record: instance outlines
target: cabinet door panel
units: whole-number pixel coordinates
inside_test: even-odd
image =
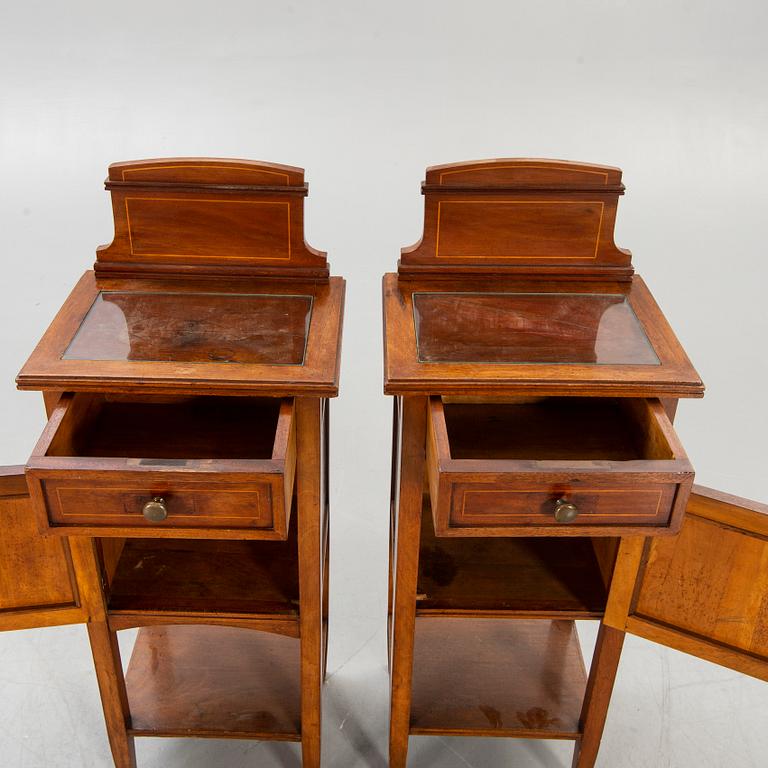
[[[768,506],[699,487],[694,487],[679,536],[670,538],[624,539],[621,544],[605,619],[609,625],[763,679],[768,680]]]
[[[0,467],[0,630],[29,628],[33,627],[73,623],[85,621],[85,615],[79,604],[79,599],[68,541],[61,537],[45,537],[40,535],[27,489],[23,467]]]

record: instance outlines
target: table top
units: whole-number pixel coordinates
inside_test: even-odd
[[[98,278],[90,271],[84,274],[17,378],[19,389],[170,393],[253,394],[333,396],[337,395],[344,292],[344,280],[335,277],[324,283],[255,278],[247,280],[193,279],[136,279]]]
[[[630,282],[527,280],[500,277],[401,280],[393,273],[384,277],[385,349],[385,392],[389,394],[530,394],[615,395],[653,397],[695,397],[703,395],[704,386],[642,279],[635,275]]]

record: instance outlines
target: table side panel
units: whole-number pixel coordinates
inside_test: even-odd
[[[87,616],[81,606],[69,545],[66,540],[40,535],[24,478],[23,467],[0,468],[0,630],[85,622]]]
[[[679,536],[668,539],[649,539],[644,542],[628,542],[622,545],[605,620],[613,626],[760,678],[768,681],[768,507],[695,486]]]

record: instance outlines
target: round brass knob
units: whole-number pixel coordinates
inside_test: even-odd
[[[160,522],[166,519],[168,514],[165,500],[161,497],[155,497],[151,500],[144,504],[142,511],[144,517],[147,521],[155,523]]]
[[[576,519],[579,513],[577,506],[573,503],[568,501],[564,498],[560,498],[555,502],[554,513],[555,520],[559,523],[569,523]]]

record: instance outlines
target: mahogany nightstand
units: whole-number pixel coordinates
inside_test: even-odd
[[[472,735],[575,740],[574,767],[594,765],[626,631],[768,680],[768,507],[693,486],[693,471],[672,425],[679,397],[702,397],[704,387],[643,281],[633,273],[630,253],[613,245],[617,200],[624,190],[619,169],[558,161],[513,159],[429,167],[424,185],[425,223],[422,241],[403,250],[397,274],[384,275],[385,393],[394,396],[390,579],[390,648],[391,682],[390,767],[405,768],[409,734]],[[591,667],[586,671],[574,623],[578,618],[601,621]]]
[[[25,468],[8,468],[0,478],[0,629],[86,622],[116,767],[135,766],[134,736],[180,736],[301,740],[304,767],[320,765],[321,689],[327,644],[328,578],[328,400],[337,395],[345,281],[329,276],[325,254],[308,247],[303,238],[304,173],[298,168],[256,162],[191,158],[120,163],[110,166],[106,187],[111,191],[115,225],[114,243],[98,250],[95,270],[85,273],[17,378],[19,389],[43,390],[50,420]],[[123,673],[116,632],[140,627],[127,674]]]

